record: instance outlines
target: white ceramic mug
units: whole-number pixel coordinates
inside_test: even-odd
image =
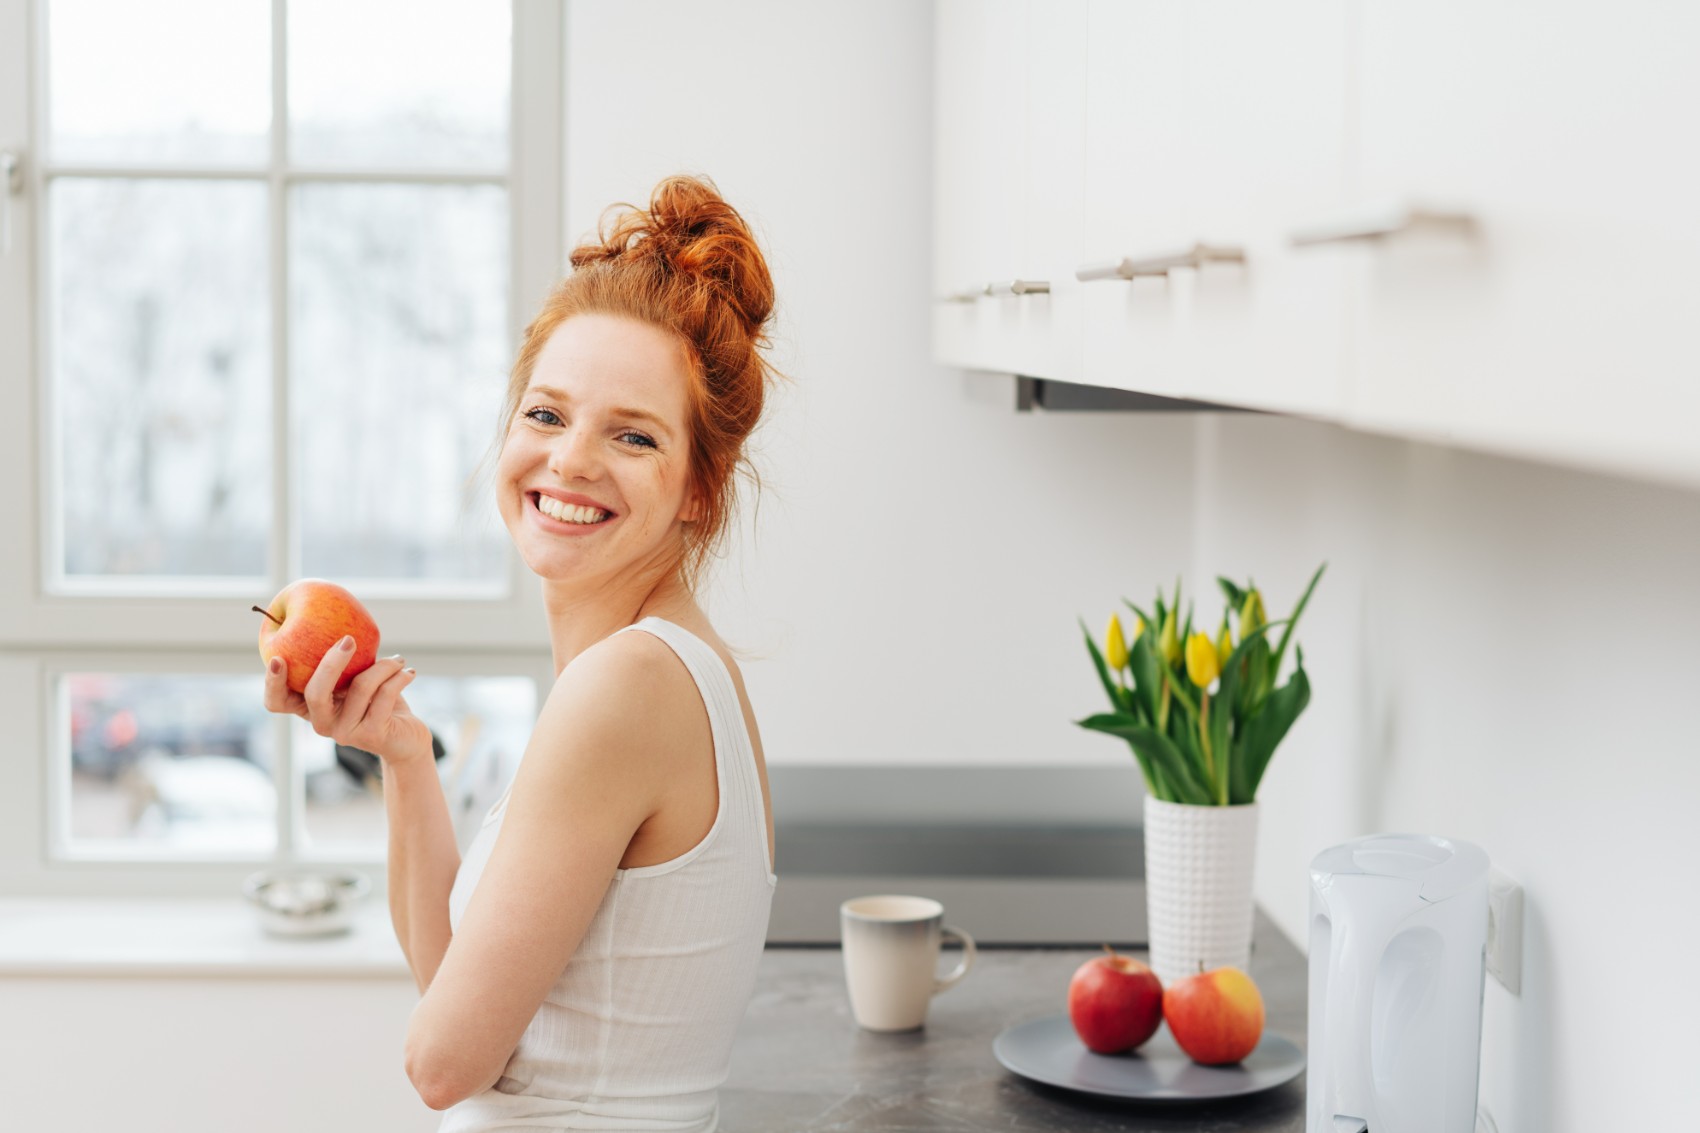
[[[852,1013],[860,1026],[873,1031],[906,1031],[922,1027],[931,997],[957,984],[969,971],[977,954],[974,941],[965,931],[943,924],[943,906],[935,900],[913,896],[881,895],[850,899],[841,905],[842,948]],[[954,970],[942,978],[935,975],[943,936],[955,937],[963,949],[963,958]]]

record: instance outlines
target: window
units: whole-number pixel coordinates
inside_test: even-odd
[[[383,853],[384,815],[362,757],[262,708],[256,605],[299,576],[333,577],[363,597],[381,624],[384,653],[403,652],[421,671],[407,698],[441,741],[439,766],[460,822],[496,795],[520,754],[551,669],[536,582],[512,553],[487,491],[467,492],[466,479],[490,442],[518,332],[560,270],[560,10],[553,0],[0,0],[0,146],[15,174],[0,178],[0,457],[10,544],[0,556],[0,700],[15,748],[0,763],[0,880],[15,890],[53,889],[224,891],[231,870],[273,861],[377,862]]]

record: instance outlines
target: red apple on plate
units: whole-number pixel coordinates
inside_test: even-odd
[[[1163,1015],[1177,1044],[1193,1061],[1206,1065],[1224,1065],[1239,1062],[1256,1048],[1263,1032],[1265,1013],[1260,991],[1248,975],[1235,967],[1223,967],[1177,979],[1164,990]]]
[[[1114,1054],[1130,1050],[1146,1042],[1162,1023],[1163,987],[1154,972],[1140,961],[1116,953],[1105,944],[1106,955],[1095,957],[1080,965],[1071,979],[1068,995],[1068,1011],[1074,1029],[1087,1048],[1099,1054]]]
[[[262,659],[268,667],[273,657],[281,657],[287,666],[286,683],[291,690],[302,694],[324,655],[346,635],[354,637],[355,649],[334,688],[345,690],[355,677],[376,661],[380,638],[377,623],[359,600],[346,588],[323,579],[305,578],[289,584],[273,598],[268,608],[252,607],[265,616],[260,625],[258,643]]]

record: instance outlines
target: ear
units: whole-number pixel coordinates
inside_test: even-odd
[[[681,521],[693,523],[701,520],[703,509],[701,497],[693,491],[688,495],[686,504],[680,515]]]

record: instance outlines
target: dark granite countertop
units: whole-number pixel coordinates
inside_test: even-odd
[[[1274,1090],[1235,1101],[1209,1104],[1136,1103],[1100,1098],[1033,1083],[1004,1069],[993,1056],[992,1041],[1007,1026],[1066,1010],[1066,987],[1076,967],[1099,950],[1088,948],[981,948],[974,970],[961,984],[933,1000],[924,1031],[884,1035],[859,1029],[850,1014],[839,949],[774,946],[764,953],[754,996],[735,1044],[729,1080],[721,1090],[721,1128],[728,1133],[802,1133],[806,1131],[889,1133],[1066,1131],[1094,1133],[1190,1130],[1304,1133],[1304,1075]],[[1266,1002],[1266,1028],[1306,1046],[1306,958],[1259,911],[1251,970]]]

